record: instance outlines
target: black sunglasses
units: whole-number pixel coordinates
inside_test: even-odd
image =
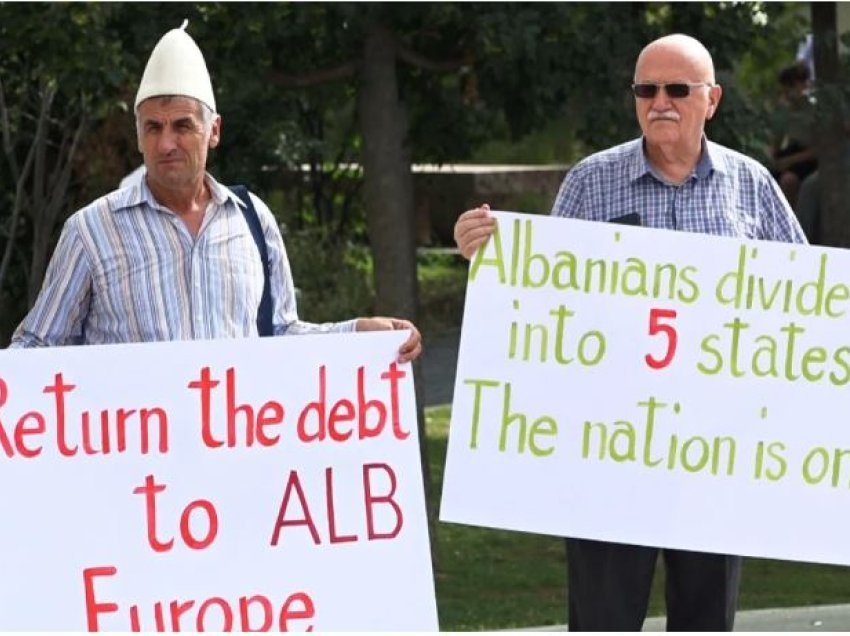
[[[632,85],[632,89],[636,98],[655,98],[660,88],[664,88],[667,95],[671,98],[679,99],[687,97],[690,93],[691,88],[706,86],[710,87],[714,84],[703,82],[690,83],[679,82],[675,83],[658,84],[654,83],[637,83]]]

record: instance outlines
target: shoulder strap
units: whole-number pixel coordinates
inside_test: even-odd
[[[263,267],[264,279],[264,285],[257,318],[257,328],[260,336],[268,336],[273,335],[273,310],[271,298],[270,272],[267,246],[259,217],[249,195],[247,187],[243,185],[235,185],[229,187],[245,205],[242,211],[260,255]]]

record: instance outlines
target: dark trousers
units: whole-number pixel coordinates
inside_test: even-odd
[[[646,616],[652,580],[659,553],[663,554],[666,578],[667,631],[732,631],[741,573],[741,557],[619,544],[579,539],[567,539],[568,585],[568,625],[570,631],[640,631]]]

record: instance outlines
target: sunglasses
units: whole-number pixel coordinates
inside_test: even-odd
[[[632,85],[632,90],[636,98],[644,98],[648,99],[655,98],[660,88],[664,88],[668,97],[676,99],[684,98],[690,95],[691,88],[706,86],[711,87],[713,84],[702,82],[690,83],[679,82],[675,83],[658,84],[654,83],[637,83]]]

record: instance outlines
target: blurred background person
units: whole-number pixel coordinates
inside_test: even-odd
[[[806,66],[799,63],[783,69],[778,76],[781,91],[773,124],[773,139],[770,149],[772,164],[772,172],[791,206],[796,211],[799,192],[802,181],[817,169],[817,160],[813,140],[813,105],[810,93],[810,75]]]

